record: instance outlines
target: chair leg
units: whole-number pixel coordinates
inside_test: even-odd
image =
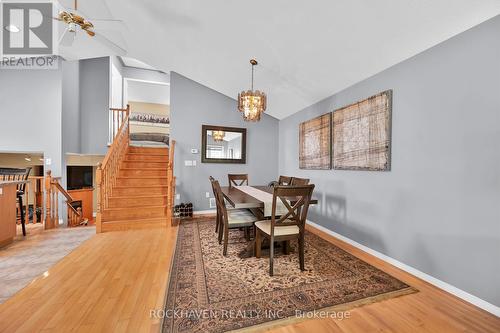
[[[225,227],[223,223],[220,223],[218,230],[218,240],[219,244],[222,244],[223,230],[224,232]]]
[[[285,255],[289,255],[290,253],[290,241],[288,240],[286,240],[282,242],[283,252]]]
[[[225,256],[227,255],[228,239],[228,230],[229,232],[228,228],[224,228],[224,240],[223,251],[223,255]]]
[[[261,245],[262,241],[260,232],[258,228],[256,228],[255,233],[255,242],[254,240],[255,246],[255,254],[256,258],[260,258],[261,256]]]
[[[215,233],[219,232],[218,231],[219,225],[219,215],[217,212],[216,216],[216,220]]]
[[[22,230],[23,236],[26,236],[25,218],[25,216],[23,208],[23,203],[22,196],[17,197],[19,198],[20,213],[21,219]]]
[[[305,270],[304,259],[305,244],[303,243],[305,242],[303,233],[299,237],[298,244],[299,242],[299,258],[301,272]]]
[[[270,262],[269,275],[272,276],[273,276],[273,266],[274,248],[274,240],[272,239],[270,239],[270,247],[269,258]]]

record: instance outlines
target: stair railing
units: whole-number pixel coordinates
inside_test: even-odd
[[[175,200],[175,188],[174,165],[175,146],[176,142],[175,140],[171,140],[169,150],[169,158],[167,168],[167,179],[168,183],[167,194],[167,223],[171,223],[169,224],[174,226],[173,211]]]
[[[98,166],[96,173],[97,197],[96,231],[100,234],[102,226],[102,214],[109,206],[109,198],[111,195],[112,189],[116,182],[118,175],[121,161],[125,155],[129,145],[129,120],[130,108],[128,104],[126,109],[110,109],[113,114],[120,114],[120,117],[114,118],[120,125],[116,133],[113,133],[113,140],[111,145],[108,150],[106,155],[103,160]]]
[[[61,194],[66,200],[68,216],[68,226],[73,227],[78,226],[83,224],[87,224],[88,220],[84,218],[81,207],[75,209],[72,204],[76,201],[71,196],[61,185],[59,181],[61,177],[52,177],[51,170],[48,170],[45,178],[45,202],[46,206],[45,229],[51,229],[59,227],[59,195]]]
[[[118,108],[110,108],[110,144],[114,141],[116,137],[119,133],[122,126],[123,125],[130,114],[130,105],[127,104],[126,108],[122,109]]]

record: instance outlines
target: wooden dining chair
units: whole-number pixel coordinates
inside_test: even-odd
[[[217,233],[219,229],[220,223],[221,222],[219,208],[217,204],[217,194],[214,185],[215,178],[214,178],[211,176],[209,176],[210,184],[211,182],[212,189],[216,203],[216,222],[215,233]]]
[[[286,176],[284,176],[280,175],[279,177],[278,184],[281,185],[290,185],[292,177]]]
[[[216,200],[218,208],[220,212],[221,220],[222,221],[219,227],[219,242],[220,244],[223,237],[224,246],[223,244],[223,255],[226,256],[227,252],[229,232],[230,229],[238,229],[242,228],[246,230],[245,232],[245,236],[248,236],[248,228],[253,228],[253,224],[257,219],[249,210],[245,209],[232,209],[228,210],[225,203],[223,194],[218,181],[214,180],[213,184],[216,192]]]
[[[296,186],[308,185],[310,180],[308,179],[295,177],[291,177],[291,179],[289,185]]]
[[[248,174],[228,174],[228,179],[229,187],[236,186],[249,185],[248,178]]]
[[[289,185],[285,186],[276,186],[273,193],[272,210],[271,220],[262,220],[255,223],[256,232],[255,245],[255,254],[258,259],[261,255],[261,247],[263,238],[269,239],[270,245],[269,259],[270,261],[269,275],[273,277],[274,241],[281,241],[285,242],[294,239],[298,239],[300,269],[304,271],[305,231],[305,223],[312,194],[315,186],[311,184],[312,185],[294,186]],[[288,212],[279,216],[276,215],[276,209],[278,202],[282,203]]]

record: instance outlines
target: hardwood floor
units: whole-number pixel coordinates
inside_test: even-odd
[[[310,320],[272,330],[273,333],[306,332],[435,332],[441,333],[448,332],[500,332],[500,318],[495,316],[433,286],[381,260],[327,234],[311,226],[307,226],[308,230],[317,234],[361,259],[418,289],[419,292],[412,294],[374,303],[349,310],[349,319],[338,320],[328,319],[320,319]]]
[[[150,318],[149,309],[162,309],[177,228],[171,227],[151,230],[135,230],[97,234],[48,271],[49,275],[40,277],[5,303],[0,305],[0,332],[67,332],[71,331],[90,332],[159,332],[159,320]],[[423,332],[500,332],[500,319],[351,246],[315,229],[309,229],[375,266],[419,289],[418,293],[391,299],[349,310],[350,318],[341,320],[326,319],[310,320],[291,325],[273,329],[273,332]]]
[[[142,332],[159,331],[160,319],[150,319],[149,309],[162,309],[171,259],[176,237],[176,228],[158,228],[150,230],[138,230],[97,234],[87,241],[50,269],[46,275],[38,278],[0,306],[0,332],[68,332],[73,330],[83,332],[111,332],[115,331]]]

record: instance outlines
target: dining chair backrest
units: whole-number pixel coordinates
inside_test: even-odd
[[[271,222],[271,236],[273,236],[275,226],[284,226],[297,225],[302,233],[303,232],[305,223],[307,216],[309,205],[315,185],[313,184],[309,185],[294,186],[292,185],[278,186],[274,187],[273,196]],[[288,212],[284,213],[281,212],[277,217],[276,210],[278,203],[282,203]]]
[[[0,179],[6,181],[27,181],[29,176],[29,174],[32,168],[30,167],[26,167],[28,168],[0,168]],[[17,191],[23,193],[24,193],[26,185],[26,183],[22,183],[17,185]]]
[[[209,176],[209,178],[212,188],[214,196],[215,197],[216,195],[214,186],[213,182],[215,181],[215,178],[211,176]]]
[[[220,185],[218,181],[214,179],[214,181],[212,182],[214,190],[217,208],[218,211],[220,215],[223,220],[224,225],[228,220],[227,212],[227,208],[224,200],[224,196],[221,189]]]
[[[292,177],[287,176],[283,176],[281,174],[278,181],[279,185],[290,185]]]
[[[211,183],[214,196],[216,203],[216,208],[218,213],[221,214],[220,210],[219,210],[220,208],[218,204],[218,198],[219,194],[216,188],[215,183],[215,182],[219,183],[211,176],[209,178]],[[220,190],[220,185],[219,188]]]
[[[248,185],[248,174],[228,174],[228,179],[229,187],[235,186]]]
[[[309,183],[309,179],[294,177],[292,177],[290,182],[289,185],[299,186],[304,185],[308,185]]]

